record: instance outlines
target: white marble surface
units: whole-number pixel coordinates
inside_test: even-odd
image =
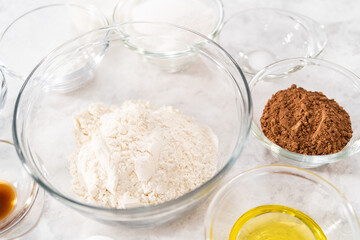
[[[43,215],[39,224],[28,234],[20,239],[86,239],[92,236],[105,236],[115,239],[142,239],[146,240],[175,239],[204,239],[203,225],[204,215],[209,201],[203,204],[189,215],[173,223],[153,229],[129,229],[104,225],[84,217],[63,205],[51,197],[47,195]],[[290,10],[304,14],[324,24],[328,35],[328,44],[320,58],[327,59],[342,65],[360,75],[360,17],[358,13],[360,9],[360,1],[356,0],[333,1],[321,0],[305,0],[301,1],[277,0],[270,1],[260,0],[224,0],[227,18],[233,11],[255,7],[272,7]],[[342,191],[353,205],[356,211],[360,216],[360,193],[358,189],[360,185],[360,155],[358,154],[351,158],[341,162],[325,166],[312,170],[331,182]],[[241,156],[227,177],[228,179],[244,170],[258,166],[278,163],[260,143],[256,140],[254,136],[250,135],[244,150]],[[22,12],[37,6],[54,2],[62,2],[53,0],[49,1],[43,0],[28,1],[22,0],[0,0],[0,30],[3,30],[7,23]],[[7,114],[6,118],[2,117],[0,125],[7,126],[11,116]],[[5,138],[10,137],[10,131],[0,132],[0,137]],[[14,91],[10,91],[9,103],[14,96]],[[113,6],[113,0],[103,6]],[[19,83],[13,82],[11,84],[19,85]]]

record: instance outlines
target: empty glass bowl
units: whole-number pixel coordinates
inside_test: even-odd
[[[213,39],[217,36],[222,25],[224,16],[222,0],[185,0],[181,1],[171,0],[145,0],[141,1],[133,0],[120,0],[114,11],[113,20],[116,23],[149,21],[154,22],[161,22],[173,24],[190,29]],[[184,46],[180,43],[191,39],[180,40],[186,38],[193,37],[188,35],[176,36],[175,35],[182,34],[168,26],[160,27],[155,29],[146,27],[147,28],[128,26],[122,29],[124,35],[128,36],[132,41],[127,43],[129,47],[133,49],[143,56],[144,60],[165,71],[170,72],[177,72],[186,69],[192,62],[196,60],[197,54],[192,46]],[[206,43],[207,39],[192,39],[194,45]],[[150,42],[148,38],[144,41],[139,37],[149,33],[154,38]]]
[[[210,38],[215,38],[217,35],[223,23],[224,14],[223,5],[221,0],[184,0],[180,1],[172,0],[120,0],[114,10],[113,17],[113,23],[136,22],[141,21],[162,22],[174,24],[187,28],[202,34]]]
[[[90,217],[107,222],[117,222],[125,225],[137,227],[157,225],[176,218],[193,208],[211,192],[238,158],[247,136],[251,122],[251,100],[246,81],[237,65],[225,51],[212,41],[192,32],[171,25],[156,23],[126,23],[93,31],[65,44],[48,55],[34,70],[25,83],[18,97],[14,113],[13,134],[18,153],[23,163],[36,181],[48,192],[67,205]],[[86,203],[73,193],[69,165],[69,157],[76,148],[72,114],[87,109],[90,104],[97,103],[120,106],[124,100],[145,99],[156,107],[167,105],[173,106],[200,123],[209,126],[219,138],[219,147],[218,170],[214,176],[205,183],[192,191],[176,199],[157,205],[123,209],[106,208]],[[186,70],[176,73],[165,72],[144,61],[133,49],[128,49],[128,42],[141,40],[145,50],[154,51],[151,47],[157,30],[167,28],[178,34],[168,36],[168,47],[175,41],[182,48],[193,48],[197,53],[197,58]],[[94,72],[92,80],[87,82],[83,87],[63,94],[55,93],[46,87],[53,79],[67,74],[68,68],[62,68],[64,62],[69,66],[77,63],[78,57],[94,49],[102,49],[106,47],[104,55],[90,71]],[[128,27],[154,30],[146,34],[135,36],[125,36],[121,33]],[[208,44],[193,46],[193,40],[198,41],[207,40]],[[163,54],[160,47],[159,54]]]
[[[226,20],[219,36],[219,42],[235,59],[239,65],[246,74],[253,75],[266,66],[277,61],[284,59],[298,57],[308,57],[312,58],[318,56],[322,51],[326,45],[327,39],[323,26],[308,18],[299,14],[277,9],[265,8],[256,8],[235,13],[227,20]]]
[[[360,150],[360,114],[358,104],[360,101],[360,79],[354,74],[348,70],[336,64],[324,60],[318,59],[295,58],[277,62],[267,67],[254,76],[250,82],[250,86],[253,102],[253,116],[252,131],[259,140],[279,159],[289,164],[305,168],[317,167],[329,163],[335,162],[352,155]],[[353,135],[350,141],[344,149],[338,153],[327,155],[304,155],[288,151],[275,144],[265,137],[261,129],[260,119],[264,108],[267,102],[277,91],[289,88],[293,83],[309,91],[315,91],[322,92],[330,99],[334,99],[349,113],[352,124]],[[279,77],[272,77],[275,75]]]
[[[268,205],[280,205],[296,209],[307,215],[317,223],[324,233],[328,240],[355,240],[360,238],[360,223],[353,209],[350,204],[342,194],[331,184],[319,176],[308,171],[293,167],[279,166],[265,166],[243,172],[234,178],[219,190],[211,202],[207,211],[205,219],[205,234],[207,240],[218,240],[228,239],[231,231],[236,221],[245,213],[251,209],[261,206]]]
[[[69,40],[98,27],[103,27],[109,25],[106,17],[97,9],[90,6],[86,6],[70,3],[45,5],[27,12],[23,14],[11,22],[0,36],[0,58],[9,73],[23,79],[27,76],[40,60],[58,46]]]
[[[0,221],[0,239],[13,239],[19,237],[32,229],[37,224],[38,220],[41,215],[44,201],[44,191],[40,189],[34,180],[26,172],[18,159],[14,146],[10,143],[6,141],[0,140],[0,182],[6,182],[11,184],[16,189],[16,203],[12,211],[9,215]]]

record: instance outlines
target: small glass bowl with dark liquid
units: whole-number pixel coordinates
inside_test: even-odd
[[[19,237],[30,231],[37,223],[42,211],[44,199],[44,193],[26,172],[23,168],[20,161],[17,156],[14,146],[9,142],[0,140],[0,239],[11,239]]]
[[[0,180],[0,221],[6,218],[12,211],[16,205],[17,197],[16,190],[14,186],[10,183],[6,181],[2,180]]]

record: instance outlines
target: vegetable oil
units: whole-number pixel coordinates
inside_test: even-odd
[[[237,220],[232,229],[230,235],[230,240],[326,240],[327,238],[317,223],[305,214],[295,209],[289,207],[278,205],[264,205],[252,209],[244,214]]]

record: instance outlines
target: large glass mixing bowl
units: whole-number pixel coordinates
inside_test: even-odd
[[[14,112],[13,135],[18,154],[26,168],[32,176],[44,189],[63,203],[92,218],[106,222],[116,222],[132,227],[154,226],[176,218],[193,208],[210,194],[238,158],[248,134],[251,120],[251,99],[247,83],[241,71],[233,59],[216,43],[189,30],[167,24],[153,23],[126,23],[92,31],[56,49],[50,54],[32,71],[19,94]],[[71,114],[87,108],[91,104],[100,102],[106,105],[120,105],[127,99],[145,99],[156,107],[164,105],[171,105],[193,118],[199,123],[208,125],[219,138],[218,168],[214,176],[196,189],[176,199],[156,205],[124,209],[109,208],[88,204],[72,192],[69,165],[69,158],[76,146]],[[150,51],[163,57],[162,51],[168,51],[171,46],[175,50],[188,50],[196,54],[196,59],[183,72],[169,73],[143,60],[139,51]],[[63,76],[67,76],[63,81],[69,81],[67,71],[73,67],[81,67],[82,73],[69,80],[79,88],[68,88],[68,91],[59,93],[47,87],[54,80],[58,81]],[[145,34],[128,35],[124,34],[130,29],[147,29]],[[132,42],[141,43],[141,49],[134,49],[128,46]],[[178,34],[166,36],[153,34],[169,32]],[[167,44],[165,49],[157,45],[159,38],[161,44]],[[163,64],[171,63],[171,59],[163,58]],[[81,88],[75,81],[82,81]]]

